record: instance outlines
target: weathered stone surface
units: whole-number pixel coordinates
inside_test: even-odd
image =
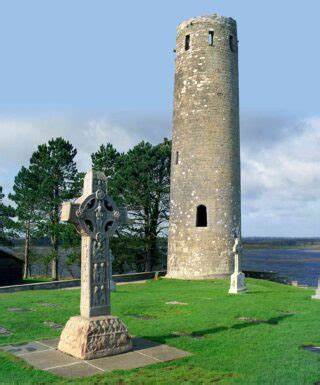
[[[237,320],[244,321],[248,323],[256,323],[254,324],[268,323],[267,321],[263,320],[250,317],[242,316],[238,317],[236,317]]]
[[[57,308],[61,307],[60,305],[46,302],[38,301],[40,302],[35,302],[37,305],[50,308]]]
[[[122,321],[117,317],[112,316],[102,317],[92,317],[88,319],[79,316],[70,318],[65,327],[61,335],[58,347],[59,350],[81,359],[91,359],[114,355],[132,350],[132,342],[126,327]]]
[[[114,257],[111,250],[109,250],[110,260],[110,291],[112,292],[116,292],[116,283],[113,278],[112,275],[112,264],[114,260]]]
[[[85,318],[101,316],[110,314],[110,304],[111,258],[109,246],[109,239],[114,233],[120,224],[125,224],[127,219],[126,209],[119,209],[111,197],[107,195],[107,177],[101,172],[91,170],[85,175],[84,184],[83,195],[73,203],[68,202],[63,204],[62,209],[61,220],[66,222],[73,223],[81,234],[81,302],[80,306],[81,314]]]
[[[312,296],[312,299],[315,299],[320,300],[320,277],[318,280],[318,287],[317,287],[315,295]]]
[[[232,19],[214,15],[190,19],[181,23],[177,30],[176,62],[172,150],[170,218],[168,258],[168,278],[199,279],[229,277],[232,271],[232,249],[235,233],[240,237],[241,232],[240,207],[239,93],[238,88],[238,51],[236,22]],[[204,205],[207,215],[206,226],[197,226],[197,210]],[[209,32],[213,33],[212,45],[208,40]],[[185,48],[187,35],[189,35],[189,50]]]
[[[80,317],[72,317],[65,326],[58,346],[59,350],[81,359],[90,359],[119,354],[132,349],[131,339],[125,326],[119,318],[111,316],[110,294],[112,281],[112,258],[109,247],[109,239],[120,224],[125,224],[127,219],[126,209],[118,209],[112,198],[107,195],[107,178],[103,173],[91,170],[85,175],[83,194],[75,203],[63,203],[61,219],[74,224],[81,235],[81,292]]]
[[[311,346],[303,346],[301,347],[303,350],[312,351],[310,352],[320,353],[320,347],[309,345]]]
[[[43,321],[44,325],[52,329],[57,330],[61,330],[63,327],[63,325],[58,324],[52,321],[44,321],[44,323]]]
[[[51,368],[58,366],[64,366],[76,363],[81,361],[69,355],[64,354],[54,349],[48,349],[50,350],[38,351],[32,353],[26,354],[22,356],[24,360],[34,367],[39,369],[48,370]]]
[[[0,326],[0,337],[3,336],[10,336],[12,333],[8,330],[5,328]]]
[[[22,356],[26,354],[29,354],[33,352],[44,351],[48,349],[49,348],[45,346],[40,343],[36,342],[30,342],[25,344],[21,344],[9,345],[1,346],[1,350],[3,350],[9,353],[13,354],[17,356]]]
[[[6,309],[10,312],[30,312],[33,310],[29,308],[8,308]]]
[[[236,294],[243,293],[247,291],[247,287],[245,285],[245,277],[244,273],[240,272],[238,272],[232,274],[230,279],[231,283],[230,285],[229,294]]]
[[[148,320],[154,320],[159,318],[157,317],[146,314],[126,314],[129,316],[137,319]]]
[[[52,373],[61,377],[70,378],[78,378],[91,376],[96,374],[100,374],[104,372],[104,371],[96,367],[90,365],[86,362],[81,361],[73,364],[71,364],[64,366],[60,366],[47,369],[48,372]]]
[[[133,351],[127,352],[120,355],[98,358],[88,361],[72,357],[68,354],[56,350],[58,341],[56,339],[50,340],[43,340],[25,344],[9,345],[2,345],[0,350],[4,350],[23,359],[33,366],[58,375],[63,377],[72,378],[82,377],[115,370],[123,370],[136,368],[171,360],[185,357],[191,355],[188,352],[164,345],[152,341],[139,338],[132,338]]]
[[[245,284],[245,275],[244,273],[240,271],[240,262],[242,249],[241,242],[239,238],[236,238],[235,241],[233,248],[234,258],[234,272],[231,276],[230,281],[230,285],[229,294],[239,294],[243,293],[247,291],[247,288]]]

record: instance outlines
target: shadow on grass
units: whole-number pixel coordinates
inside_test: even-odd
[[[197,339],[198,338],[204,338],[209,335],[211,335],[222,332],[228,330],[240,330],[249,327],[256,326],[260,324],[278,325],[282,321],[287,318],[293,316],[293,314],[285,314],[287,315],[282,315],[275,317],[270,318],[267,320],[262,320],[254,319],[238,324],[233,325],[229,327],[223,326],[200,330],[189,333],[182,332],[180,333],[175,333],[173,332],[170,334],[159,336],[144,336],[144,338],[159,342],[160,343],[165,344],[167,340],[183,337],[188,337]]]

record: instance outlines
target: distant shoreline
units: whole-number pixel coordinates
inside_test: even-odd
[[[267,244],[248,244],[244,243],[243,246],[244,251],[253,250],[295,250],[293,249],[299,250],[320,251],[320,244],[314,244],[288,245]]]

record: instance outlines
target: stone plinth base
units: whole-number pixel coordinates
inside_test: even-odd
[[[319,287],[316,291],[315,295],[312,296],[312,299],[316,299],[320,300],[320,289]]]
[[[247,289],[245,283],[245,274],[241,272],[237,272],[239,273],[233,273],[231,276],[230,281],[230,285],[229,294],[237,294],[245,292]]]
[[[87,319],[80,316],[70,318],[62,332],[58,346],[58,350],[71,355],[80,359],[88,360],[108,356],[115,355],[132,350],[132,342],[127,329],[123,322],[118,317],[112,316],[94,317]]]

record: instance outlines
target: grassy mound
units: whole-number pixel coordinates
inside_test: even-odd
[[[112,294],[112,312],[123,319],[131,334],[174,346],[192,352],[192,356],[184,359],[155,365],[146,368],[108,373],[78,380],[66,380],[45,372],[33,369],[22,361],[4,352],[0,353],[0,384],[34,384],[44,383],[67,384],[210,384],[214,383],[229,384],[313,384],[320,380],[320,355],[300,349],[304,345],[320,345],[320,301],[311,300],[312,290],[305,290],[260,280],[248,279],[249,293],[236,296],[228,295],[228,281],[182,281],[162,279],[156,282],[151,281],[145,284],[126,285],[118,286],[118,291]],[[57,290],[15,293],[0,295],[0,325],[14,334],[0,337],[0,344],[16,343],[59,336],[60,331],[48,326],[53,324],[64,325],[69,317],[79,313],[79,290]],[[10,308],[27,308],[33,310],[26,312],[11,312]]]

